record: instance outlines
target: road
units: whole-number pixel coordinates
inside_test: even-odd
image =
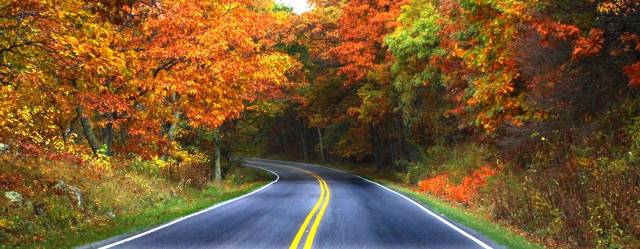
[[[246,165],[265,169],[276,175],[278,179],[257,191],[192,215],[129,237],[112,239],[102,243],[101,248],[370,248],[493,248],[494,244],[471,230],[455,225],[409,199],[382,186],[359,177],[339,171],[307,164],[258,159],[246,160]]]

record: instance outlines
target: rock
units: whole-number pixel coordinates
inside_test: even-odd
[[[45,214],[46,214],[46,209],[45,204],[44,204],[40,202],[35,202],[33,205],[33,210],[35,215],[37,216],[41,216]]]
[[[2,143],[0,143],[0,152],[4,152],[8,150],[9,149],[9,145]]]
[[[61,180],[59,180],[57,184],[53,186],[53,190],[58,194],[62,194],[66,193],[72,196],[70,197],[75,200],[75,203],[78,208],[83,209],[83,196],[81,191],[78,187],[70,185],[65,184],[65,182]]]
[[[57,192],[61,193],[67,190],[67,185],[63,182],[65,181],[60,180],[56,183],[57,184],[53,186],[53,190]]]
[[[9,201],[15,204],[22,204],[23,202],[23,198],[21,194],[17,192],[13,191],[8,191],[10,192],[5,192],[4,195]]]
[[[78,207],[81,209],[83,209],[83,198],[81,190],[77,187],[73,186],[68,186],[68,190],[69,192],[74,198],[76,202],[77,207]]]

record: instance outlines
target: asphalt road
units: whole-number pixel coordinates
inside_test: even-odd
[[[357,176],[331,169],[298,163],[253,159],[246,162],[247,166],[263,168],[277,175],[277,180],[253,193],[141,233],[112,239],[92,247],[109,248],[380,248],[493,248],[494,244],[473,231],[439,217],[424,207],[397,193]]]

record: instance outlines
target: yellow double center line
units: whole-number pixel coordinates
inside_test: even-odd
[[[318,227],[327,207],[330,200],[330,191],[327,184],[322,177],[312,172],[305,170],[297,168],[292,167],[288,167],[305,173],[311,175],[316,178],[320,186],[321,192],[320,196],[316,203],[302,224],[297,233],[289,248],[290,249],[297,249],[312,219],[315,217],[311,228],[308,232],[304,245],[303,249],[311,249],[313,245],[314,240]]]

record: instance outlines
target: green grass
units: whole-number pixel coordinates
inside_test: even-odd
[[[176,197],[157,204],[157,205],[138,214],[118,216],[109,224],[104,226],[92,226],[84,227],[75,231],[71,229],[65,229],[60,235],[46,241],[43,247],[48,248],[70,248],[81,245],[106,239],[117,235],[139,231],[168,222],[175,219],[198,211],[209,207],[217,203],[237,197],[248,193],[264,185],[265,181],[246,185],[235,188],[223,189],[215,186],[211,186],[199,193],[191,190],[187,197]]]

